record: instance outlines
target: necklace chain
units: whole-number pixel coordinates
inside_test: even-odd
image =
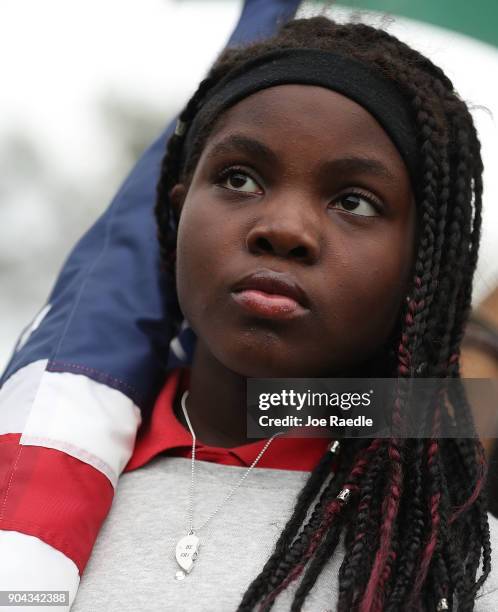
[[[240,480],[236,483],[210,516],[198,527],[194,529],[193,522],[194,482],[195,464],[195,447],[196,437],[189,418],[186,407],[186,402],[189,392],[188,390],[182,394],[181,403],[183,413],[192,436],[192,451],[191,474],[191,480],[189,506],[189,527],[188,534],[193,534],[206,526],[217,514],[226,502],[228,502],[256,465],[271,443],[276,436],[283,432],[275,433],[265,444],[255,459],[243,475]]]

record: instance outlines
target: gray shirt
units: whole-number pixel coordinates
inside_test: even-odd
[[[297,496],[310,472],[255,468],[230,500],[198,535],[201,542],[199,556],[191,573],[182,582],[174,579],[178,569],[174,553],[177,541],[185,534],[188,527],[189,492],[191,475],[191,460],[187,458],[158,456],[141,469],[121,475],[111,510],[100,532],[70,612],[122,612],[142,610],[148,612],[234,612],[250,583],[259,573],[272,552],[276,541],[294,508]],[[247,469],[197,460],[194,511],[194,527],[205,521]],[[336,608],[339,569],[344,549],[341,543],[333,558],[328,562],[303,605],[303,612],[329,612]],[[498,611],[498,581],[495,555],[493,571],[476,601],[475,611]],[[279,595],[273,608],[277,612],[288,612],[298,584],[294,583]],[[498,540],[498,520],[490,516],[492,546]]]

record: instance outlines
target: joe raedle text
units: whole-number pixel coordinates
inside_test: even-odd
[[[343,417],[336,415],[331,415],[319,418],[308,415],[307,417],[298,417],[293,415],[289,415],[280,418],[272,417],[266,414],[259,416],[259,425],[263,427],[373,427],[373,419],[363,415],[359,415],[355,417]]]

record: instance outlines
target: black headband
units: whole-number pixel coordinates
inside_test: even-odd
[[[175,132],[181,135],[188,129],[184,149],[184,160],[189,157],[197,134],[201,126],[241,100],[258,91],[274,86],[286,84],[300,84],[322,86],[346,96],[361,105],[373,115],[393,141],[408,168],[412,181],[416,184],[418,157],[415,128],[410,104],[393,82],[369,66],[358,61],[335,53],[314,49],[303,48],[275,50],[247,61],[227,73],[207,94],[205,101],[189,127],[179,121]]]

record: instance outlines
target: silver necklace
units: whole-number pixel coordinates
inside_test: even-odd
[[[216,515],[224,504],[228,502],[258,462],[273,440],[278,435],[284,432],[279,432],[273,435],[266,443],[253,462],[243,475],[239,481],[229,492],[210,516],[198,527],[194,529],[193,520],[194,484],[195,462],[195,447],[196,437],[189,419],[186,408],[186,401],[189,392],[185,391],[182,396],[181,401],[182,409],[187,423],[192,436],[192,452],[191,475],[191,482],[189,500],[189,527],[186,535],[181,538],[176,545],[175,554],[176,560],[181,569],[175,573],[175,580],[183,580],[192,570],[199,555],[200,541],[196,533],[207,525]]]

